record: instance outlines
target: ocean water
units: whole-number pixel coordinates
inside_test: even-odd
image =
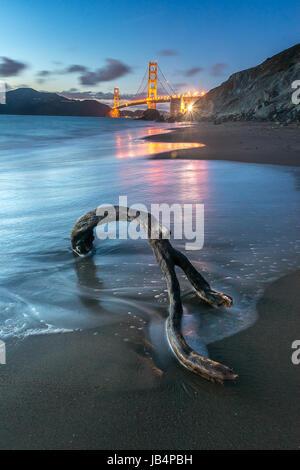
[[[198,351],[207,354],[207,345],[249,327],[256,319],[256,302],[268,283],[299,267],[300,239],[300,172],[298,168],[226,162],[176,160],[176,150],[189,145],[146,142],[141,137],[170,131],[170,124],[157,124],[125,119],[31,116],[0,116],[0,206],[1,228],[0,303],[0,339],[21,339],[25,336],[92,328],[127,320],[128,328],[140,326],[162,357],[166,354],[165,343],[161,342],[168,305],[166,287],[147,240],[108,240],[95,243],[95,256],[77,258],[71,250],[69,238],[74,223],[83,214],[101,204],[117,204],[120,195],[128,196],[128,204],[143,203],[150,209],[151,203],[203,203],[205,212],[205,237],[203,249],[185,253],[216,290],[226,292],[234,298],[234,306],[229,310],[212,308],[200,302],[179,270],[184,304],[184,332],[189,343]],[[152,160],[149,156],[165,150],[173,150],[174,158],[170,160]],[[174,245],[183,251],[185,241],[174,240]]]

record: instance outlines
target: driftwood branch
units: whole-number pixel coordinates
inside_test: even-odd
[[[182,253],[172,247],[168,239],[164,239],[166,231],[151,214],[138,212],[132,214],[128,208],[114,206],[116,213],[116,221],[137,221],[146,232],[150,246],[163,273],[167,284],[170,306],[169,316],[167,320],[167,333],[170,346],[180,363],[191,371],[200,375],[206,379],[222,383],[226,380],[235,380],[238,376],[228,367],[198,354],[186,343],[181,331],[181,324],[183,312],[179,282],[175,270],[175,266],[179,266],[184,272],[200,298],[207,303],[212,305],[229,307],[233,304],[231,297],[222,293],[218,293],[211,289],[209,284]],[[82,216],[76,223],[71,234],[71,243],[73,251],[80,256],[84,256],[93,250],[94,235],[93,230],[98,224],[107,222],[107,213],[103,215],[97,215],[97,210],[93,210]],[[153,238],[153,226],[160,236]]]

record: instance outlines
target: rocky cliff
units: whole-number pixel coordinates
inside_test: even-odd
[[[209,119],[218,122],[225,120],[273,120],[288,123],[294,121],[300,121],[300,105],[296,105],[291,101],[293,90],[291,86],[293,81],[300,80],[300,43],[266,60],[260,65],[231,75],[228,80],[218,87],[211,90],[196,102],[193,109],[195,120]]]

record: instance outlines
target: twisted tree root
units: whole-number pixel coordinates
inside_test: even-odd
[[[148,241],[154,253],[156,259],[164,275],[167,284],[170,306],[169,316],[167,320],[167,334],[170,346],[175,355],[181,364],[191,371],[209,380],[222,383],[226,380],[235,380],[238,376],[229,367],[197,354],[186,342],[181,331],[181,324],[183,311],[180,293],[180,287],[175,270],[175,266],[179,266],[184,272],[200,298],[207,303],[211,305],[230,307],[234,301],[228,295],[214,291],[202,276],[182,253],[172,247],[169,240],[161,238],[166,235],[167,229],[159,225],[158,221],[149,213],[136,212],[132,214],[128,208],[114,206],[117,221],[135,221],[145,230],[148,237]],[[92,210],[78,219],[71,233],[71,243],[73,251],[80,256],[84,256],[92,251],[94,238],[93,229],[99,224],[107,222],[107,213],[103,215],[97,215],[97,210]],[[160,237],[151,238],[151,228],[155,227]]]

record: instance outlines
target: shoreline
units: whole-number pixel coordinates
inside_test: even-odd
[[[202,122],[197,124],[193,123],[191,127],[185,127],[177,129],[172,128],[171,132],[144,137],[145,141],[176,143],[204,143],[204,147],[171,151],[166,152],[154,155],[148,158],[155,160],[164,159],[222,160],[237,162],[266,164],[290,166],[300,166],[300,127],[296,124],[285,127],[281,127],[273,122],[227,122],[216,125],[210,122]]]
[[[0,387],[2,398],[0,408],[0,449],[105,449],[109,450],[158,449],[287,449],[298,448],[300,427],[297,405],[298,387],[300,367],[291,363],[291,343],[296,339],[299,314],[300,295],[299,290],[300,270],[287,275],[268,286],[257,304],[259,315],[257,322],[246,330],[209,346],[210,356],[234,368],[240,376],[236,384],[219,385],[208,382],[181,367],[171,353],[168,366],[162,371],[150,357],[144,356],[142,333],[135,331],[128,342],[122,341],[122,329],[126,324],[108,325],[100,329],[60,334],[28,337],[16,344],[11,340],[7,345],[7,366],[1,366]],[[182,431],[179,435],[176,431],[179,426]]]

